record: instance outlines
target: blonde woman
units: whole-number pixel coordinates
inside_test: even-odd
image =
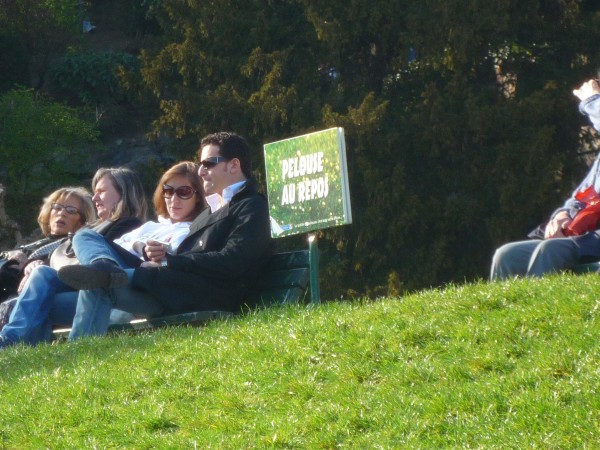
[[[4,271],[3,283],[0,287],[0,299],[4,299],[17,293],[17,287],[20,281],[19,292],[30,273],[36,266],[48,264],[50,254],[69,233],[73,233],[83,226],[91,224],[96,221],[97,216],[92,201],[92,195],[88,190],[82,187],[63,187],[53,192],[45,198],[37,220],[44,238],[15,250],[3,252],[1,257],[7,259],[7,265]]]
[[[58,279],[57,269],[62,266],[78,262],[73,252],[64,243],[52,253],[49,266],[37,266],[32,271],[17,299],[9,320],[0,333],[0,347],[6,340],[5,335],[13,343],[24,341],[32,344],[50,339],[52,330],[51,309],[58,323],[70,324],[75,311],[75,302],[56,305],[52,301],[56,293],[73,290]],[[112,240],[141,225],[147,214],[147,205],[140,180],[132,170],[125,168],[102,168],[97,171],[92,181],[93,196],[90,198],[98,214],[98,220],[91,225],[94,230]]]

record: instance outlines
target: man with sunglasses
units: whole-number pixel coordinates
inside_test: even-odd
[[[87,266],[87,271],[59,271],[59,277],[68,285],[80,290],[76,314],[69,339],[104,334],[108,327],[110,311],[113,307],[141,316],[158,316],[205,310],[220,310],[239,312],[252,283],[270,255],[271,245],[268,205],[266,198],[258,192],[251,175],[251,160],[250,149],[245,139],[234,133],[220,132],[203,137],[199,150],[200,164],[199,174],[202,179],[208,205],[192,223],[188,236],[183,240],[174,254],[167,254],[162,243],[149,241],[143,249],[148,260],[140,268],[122,270],[106,261],[99,261]]]

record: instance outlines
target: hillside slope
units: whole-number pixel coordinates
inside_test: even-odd
[[[272,308],[200,328],[172,328],[135,336],[121,335],[50,346],[11,349],[0,353],[0,446],[8,448],[391,448],[596,448],[600,445],[599,308],[600,276],[562,276],[544,279],[461,286],[376,301],[334,302],[315,307]]]

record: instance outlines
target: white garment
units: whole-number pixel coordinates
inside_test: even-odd
[[[173,223],[170,219],[159,216],[158,222],[148,221],[138,228],[131,231],[112,241],[127,250],[131,253],[143,259],[143,255],[136,252],[133,248],[134,242],[140,242],[145,243],[149,240],[153,240],[161,242],[165,244],[170,244],[169,253],[173,253],[186,236],[189,234],[190,221]]]
[[[231,198],[244,186],[247,180],[243,180],[243,181],[235,183],[223,189],[222,195],[216,194],[212,194],[205,197],[205,199],[211,210],[211,214],[215,212],[230,202]]]

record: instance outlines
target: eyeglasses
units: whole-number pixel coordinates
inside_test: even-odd
[[[193,187],[187,186],[181,186],[177,188],[165,184],[162,189],[162,193],[164,198],[170,199],[176,194],[180,199],[185,200],[192,198],[197,191],[192,188]]]
[[[80,211],[75,207],[71,206],[67,206],[57,203],[52,203],[51,208],[53,210],[60,212],[64,209],[66,213],[71,215],[80,214]]]
[[[222,162],[230,160],[228,158],[221,156],[215,156],[213,157],[209,157],[199,163],[200,166],[205,168],[206,169],[210,169]]]

